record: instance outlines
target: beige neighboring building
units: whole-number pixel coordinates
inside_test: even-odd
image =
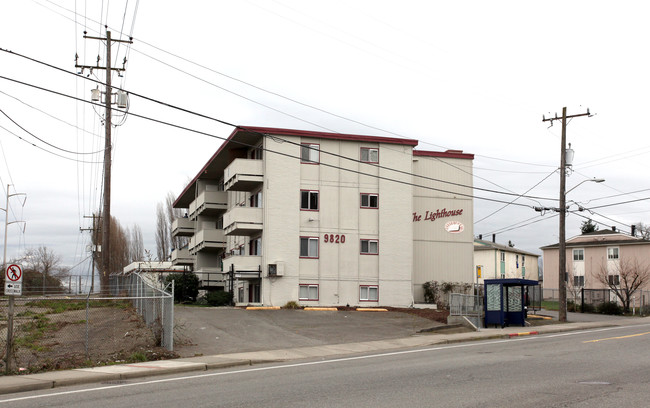
[[[479,284],[483,284],[483,279],[508,279],[515,278],[539,281],[539,272],[538,261],[539,255],[512,247],[480,239],[474,239],[474,270],[481,269],[481,276],[478,280]]]
[[[619,282],[618,268],[622,260],[637,260],[643,265],[650,265],[650,241],[624,234],[614,229],[597,231],[572,237],[566,241],[566,270],[567,290],[592,289],[606,289],[605,285],[597,279],[597,275],[603,270],[607,271],[609,278],[614,282]],[[544,263],[544,289],[558,289],[559,259],[559,243],[542,247]],[[650,290],[650,285],[646,284],[641,290]]]
[[[222,287],[232,290],[237,303],[279,306],[295,300],[302,305],[363,305],[408,306],[424,300],[422,284],[430,280],[472,282],[473,246],[472,155],[457,151],[436,152],[415,150],[417,140],[257,127],[240,127],[235,130],[179,195],[173,206],[187,211],[188,217],[175,220],[173,236],[186,236],[190,239],[188,247],[173,252],[174,264],[191,266],[207,287]]]

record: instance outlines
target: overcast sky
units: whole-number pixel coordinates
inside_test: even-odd
[[[0,47],[75,73],[75,54],[83,65],[104,64],[105,45],[82,35],[105,36],[105,23],[115,38],[133,36],[133,46],[113,44],[114,66],[127,59],[125,77],[112,76],[115,86],[229,123],[418,139],[422,150],[458,149],[474,155],[474,185],[479,188],[538,197],[517,199],[511,206],[487,200],[513,201],[518,197],[475,189],[475,235],[497,233],[497,242],[541,254],[539,247],[558,242],[558,219],[555,213],[537,214],[532,206],[558,206],[561,122],[542,122],[542,115],[580,114],[589,109],[593,116],[571,119],[566,136],[575,151],[574,170],[567,180],[567,190],[590,178],[606,178],[604,184],[584,183],[567,197],[589,210],[567,217],[567,238],[577,234],[585,218],[629,232],[630,223],[650,222],[649,185],[646,166],[650,152],[647,97],[650,93],[648,45],[650,5],[643,1],[544,1],[289,1],[127,1],[22,0],[4,3],[0,15]],[[0,51],[0,77],[0,101],[0,191],[27,195],[9,199],[9,221],[26,220],[24,235],[18,222],[8,228],[8,258],[43,244],[62,256],[65,264],[74,265],[86,258],[89,233],[79,231],[92,225],[87,217],[99,208],[102,188],[102,152],[103,144],[102,109],[14,82],[21,81],[88,101],[95,84],[76,76]],[[111,211],[124,227],[141,226],[147,248],[155,254],[155,210],[168,192],[178,194],[231,132],[231,127],[174,110],[132,95],[129,116],[115,129]],[[213,135],[205,136],[143,119],[134,115],[152,117]],[[74,272],[88,273],[87,263],[82,263]],[[104,73],[95,71],[89,76],[104,81]]]

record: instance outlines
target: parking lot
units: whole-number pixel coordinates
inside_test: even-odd
[[[175,351],[182,357],[302,347],[400,338],[417,335],[418,331],[442,325],[441,323],[405,313],[395,312],[323,311],[287,310],[249,310],[234,308],[198,307],[175,305]]]

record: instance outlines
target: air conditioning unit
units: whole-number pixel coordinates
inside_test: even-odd
[[[276,277],[283,276],[284,274],[284,263],[280,262],[275,262],[277,263],[268,264],[268,268],[267,269],[269,278],[270,277]]]

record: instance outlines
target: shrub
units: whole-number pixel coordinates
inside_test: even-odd
[[[592,304],[585,304],[581,307],[581,311],[585,313],[594,313],[596,309],[594,305]]]
[[[605,302],[597,306],[597,312],[602,314],[617,315],[621,315],[622,313],[622,308],[615,302]]]
[[[574,312],[579,311],[576,309],[578,309],[574,301],[567,301],[567,311],[570,312]]]
[[[177,302],[195,302],[198,295],[199,280],[196,274],[192,273],[176,273],[168,275],[165,279],[165,283],[169,283],[174,281],[174,300]]]
[[[212,291],[207,293],[205,297],[208,304],[212,306],[225,306],[230,304],[232,300],[232,296],[230,292],[228,292],[221,290],[216,291]]]
[[[299,304],[295,301],[289,301],[282,307],[285,309],[298,309],[300,308]]]
[[[433,304],[437,304],[439,300],[439,293],[440,289],[437,281],[428,281],[430,282],[425,282],[422,286],[424,290],[424,298],[426,303]]]

